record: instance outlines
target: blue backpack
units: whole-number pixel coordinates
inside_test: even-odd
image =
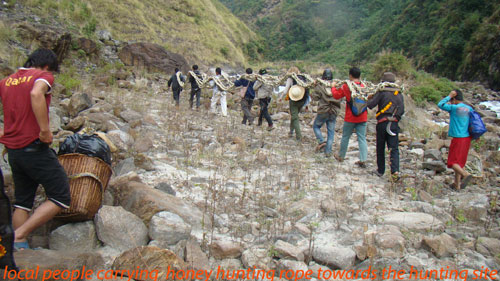
[[[475,111],[471,111],[469,114],[470,119],[469,122],[469,132],[471,137],[475,140],[480,138],[487,130],[484,124],[480,115]]]
[[[348,103],[353,114],[353,115],[358,116],[365,112],[367,109],[367,101],[358,97],[354,97],[356,98],[351,98],[349,102]]]

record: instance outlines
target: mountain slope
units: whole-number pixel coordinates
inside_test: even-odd
[[[304,59],[337,64],[358,64],[373,60],[374,55],[384,50],[400,51],[414,60],[416,66],[427,71],[453,79],[481,80],[496,89],[500,88],[498,78],[499,52],[491,51],[483,46],[491,46],[494,50],[498,49],[497,36],[500,23],[497,16],[500,12],[500,4],[493,0],[448,0],[444,1],[428,0],[411,1],[407,0],[369,0],[351,1],[329,0],[220,0],[236,14],[248,23],[258,28],[260,34],[266,39],[267,57],[274,60],[284,60]],[[470,56],[470,51],[474,51],[474,60]]]
[[[247,46],[257,39],[256,34],[237,18],[224,6],[216,0],[171,0],[167,1],[155,0],[64,0],[27,0],[18,1],[23,7],[48,22],[54,19],[76,33],[82,33],[91,37],[96,30],[104,29],[110,31],[113,37],[121,41],[141,41],[157,43],[171,51],[179,53],[194,62],[199,61],[207,63],[219,62],[242,63],[246,61],[246,52]]]

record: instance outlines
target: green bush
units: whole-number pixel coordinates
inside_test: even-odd
[[[426,101],[436,103],[440,101],[443,97],[449,94],[449,92],[456,88],[456,85],[451,81],[445,78],[436,78],[429,74],[422,71],[414,73],[417,86],[413,87],[409,90],[410,94],[415,101],[418,105],[422,105]]]
[[[92,17],[86,24],[83,28],[82,31],[87,37],[91,37],[94,33],[96,30],[97,23],[96,19]]]
[[[412,68],[410,61],[401,53],[396,53],[384,51],[384,52],[379,53],[375,62],[371,66],[370,72],[371,72],[369,76],[372,81],[379,81],[382,76],[384,72],[393,72],[399,78],[407,78]]]
[[[67,90],[68,95],[71,95],[71,91],[78,89],[81,85],[81,80],[77,79],[78,75],[75,68],[72,67],[66,70],[62,71],[61,72],[61,73],[56,76],[56,82],[64,86]]]
[[[226,47],[221,47],[220,49],[220,53],[225,57],[227,57],[229,53],[229,49]]]

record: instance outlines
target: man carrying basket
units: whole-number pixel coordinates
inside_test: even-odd
[[[4,144],[7,150],[15,188],[15,199],[13,219],[13,224],[15,231],[15,241],[14,246],[16,250],[29,249],[27,238],[30,233],[51,219],[63,209],[70,208],[70,198],[69,181],[64,169],[60,164],[55,154],[48,146],[54,139],[49,127],[49,106],[51,98],[50,92],[54,79],[52,72],[56,72],[58,68],[57,58],[53,51],[46,49],[38,49],[29,56],[24,66],[15,73],[0,81],[0,97],[3,105],[4,119],[4,128],[0,130],[0,143]],[[39,184],[43,185],[48,200],[43,203],[29,217],[29,213],[32,209],[37,188]]]

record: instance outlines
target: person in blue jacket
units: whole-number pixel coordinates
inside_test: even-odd
[[[453,138],[450,146],[447,164],[448,168],[452,168],[455,172],[455,180],[452,187],[458,190],[465,188],[473,177],[464,169],[471,143],[471,138],[469,132],[469,115],[473,110],[471,107],[463,103],[464,99],[461,91],[457,89],[450,92],[450,94],[438,103],[438,107],[450,113],[450,122],[448,135]]]

